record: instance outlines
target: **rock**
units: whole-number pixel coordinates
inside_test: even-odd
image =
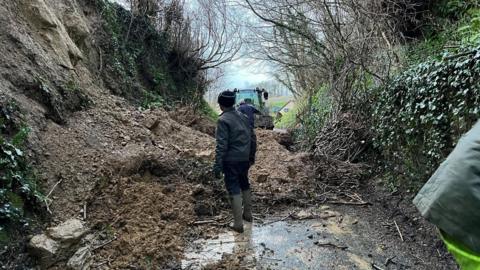
[[[43,267],[47,267],[55,263],[57,256],[59,252],[60,244],[56,241],[50,238],[46,234],[41,234],[33,237],[30,241],[29,246],[29,250],[32,255],[40,259],[40,263]]]
[[[88,247],[83,247],[77,250],[74,254],[68,261],[67,265],[68,269],[75,270],[89,270],[93,262],[92,255],[90,248],[90,247],[86,246]]]
[[[314,214],[305,210],[302,210],[298,212],[293,214],[292,217],[293,218],[298,220],[309,219],[315,216],[314,215]]]
[[[196,196],[204,194],[206,190],[205,191],[205,187],[199,184],[195,186],[192,191],[192,196]]]
[[[89,29],[85,22],[78,13],[74,12],[72,13],[66,14],[63,20],[67,31],[72,40],[74,41],[76,45],[81,46],[83,46],[86,40],[90,33]]]
[[[83,59],[83,54],[68,34],[64,24],[59,20],[51,6],[46,4],[45,0],[26,0],[21,1],[21,5],[23,13],[37,34],[45,41],[47,46],[54,50],[58,57],[56,59],[59,65],[62,65],[70,69],[73,69],[77,62]]]
[[[55,227],[49,228],[47,231],[48,236],[63,243],[71,243],[78,242],[83,235],[87,232],[87,230],[81,221],[77,219],[70,219]]]
[[[258,183],[264,183],[266,182],[268,178],[268,174],[261,174],[257,176],[257,179],[256,179]]]
[[[194,210],[198,217],[199,216],[210,216],[212,215],[214,211],[213,207],[202,202],[196,202],[195,207],[194,205]]]
[[[214,156],[214,151],[212,150],[205,150],[195,154],[197,156],[195,157],[202,158],[213,158]]]
[[[176,189],[175,185],[171,184],[170,184],[166,186],[162,189],[162,193],[167,194],[172,193],[176,191]]]
[[[30,16],[29,19],[35,24],[41,27],[48,28],[56,28],[58,25],[54,15],[43,0],[27,0],[22,3],[26,13]]]

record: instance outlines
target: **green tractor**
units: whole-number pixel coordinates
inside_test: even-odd
[[[255,89],[245,89],[237,90],[239,89],[234,89],[236,96],[235,106],[238,107],[242,101],[248,100],[251,101],[250,105],[254,106],[261,114],[255,114],[255,127],[273,130],[274,126],[273,118],[270,114],[269,110],[266,105],[266,100],[268,100],[268,92],[266,92],[264,88],[260,90],[258,87]]]

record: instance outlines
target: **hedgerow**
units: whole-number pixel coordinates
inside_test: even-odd
[[[381,152],[381,158],[385,171],[394,177],[397,185],[402,179],[415,186],[422,184],[452,149],[460,136],[465,132],[476,122],[480,115],[480,59],[480,47],[458,50],[455,55],[451,53],[445,53],[442,60],[431,60],[414,66],[393,79],[387,85],[377,90],[378,94],[372,115],[375,138],[374,145]]]

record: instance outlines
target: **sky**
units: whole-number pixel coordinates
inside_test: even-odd
[[[260,61],[252,59],[246,54],[243,54],[236,57],[236,60],[232,61],[221,66],[223,70],[223,75],[215,85],[214,87],[219,89],[211,89],[216,92],[220,90],[238,88],[240,89],[249,87],[253,87],[258,83],[265,81],[275,80],[272,74],[272,68]],[[128,0],[110,0],[121,4],[128,9],[129,9]]]
[[[217,86],[223,86],[223,88],[228,89],[238,88],[240,89],[249,87],[263,81],[267,81],[273,79],[270,73],[271,72],[270,68],[266,65],[256,60],[253,60],[246,57],[242,57],[238,59],[223,65],[224,72],[224,76],[220,79],[221,81]]]

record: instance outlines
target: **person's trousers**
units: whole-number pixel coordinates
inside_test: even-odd
[[[224,162],[223,166],[224,178],[225,185],[229,195],[237,195],[244,191],[250,188],[248,177],[249,166],[250,167],[249,160],[244,162]]]

